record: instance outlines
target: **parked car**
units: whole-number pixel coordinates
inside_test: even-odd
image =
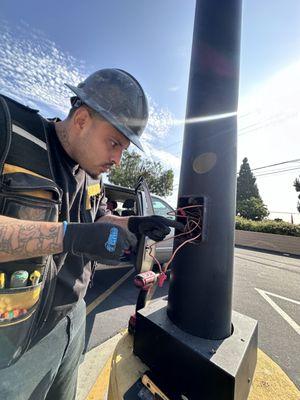
[[[105,193],[109,201],[116,201],[118,206],[115,210],[120,216],[141,215],[159,215],[171,219],[175,219],[174,210],[167,202],[159,197],[160,196],[150,194],[146,183],[144,180],[140,180],[135,189],[128,188],[105,183]],[[149,263],[153,264],[153,259],[149,255],[148,245],[153,243],[148,238],[144,238],[140,243],[135,262],[135,266],[138,272],[149,269]],[[168,261],[171,256],[173,248],[173,240],[174,230],[172,227],[170,232],[165,241],[158,243],[154,246],[155,252],[152,252],[160,263],[162,264]],[[128,265],[128,261],[124,256],[123,265]],[[99,264],[98,269],[108,267]],[[122,262],[119,263],[118,267],[122,266]]]

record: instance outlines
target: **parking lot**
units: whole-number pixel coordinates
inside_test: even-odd
[[[300,281],[300,259],[261,252],[236,248],[235,253],[235,264],[233,309],[258,320],[259,324],[259,348],[272,358],[285,372],[296,385],[300,389],[300,339],[300,297],[299,293]],[[129,317],[134,311],[138,291],[133,284],[134,273],[132,266],[128,265],[123,268],[104,269],[96,272],[94,287],[87,292],[86,300],[88,305],[87,312],[87,336],[86,347],[87,351],[102,343],[127,327]],[[168,292],[168,281],[164,287],[156,291],[155,298],[165,296]]]

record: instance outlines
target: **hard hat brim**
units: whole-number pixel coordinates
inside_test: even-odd
[[[129,128],[120,123],[115,119],[111,113],[103,108],[98,104],[91,99],[87,97],[84,91],[79,88],[69,84],[65,83],[65,87],[66,86],[72,91],[80,98],[82,102],[101,115],[105,119],[110,123],[122,134],[128,139],[137,147],[142,151],[144,150],[138,136]]]

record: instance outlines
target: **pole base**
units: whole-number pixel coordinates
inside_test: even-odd
[[[137,311],[137,317],[133,351],[150,369],[157,381],[162,383],[165,394],[172,400],[247,400],[257,360],[257,321],[233,311],[232,319],[233,331],[231,336],[222,340],[209,340],[200,338],[187,333],[178,328],[167,316],[167,302],[164,298],[151,303],[147,308]]]

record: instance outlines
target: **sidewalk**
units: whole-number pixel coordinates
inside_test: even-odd
[[[147,368],[139,359],[132,354],[132,337],[126,333],[119,334],[87,353],[79,371],[78,389],[76,400],[120,400],[123,398],[122,394],[126,392],[132,383],[136,381]],[[253,382],[252,388],[249,395],[248,400],[300,400],[300,392],[293,383],[277,364],[273,360],[260,350],[258,350],[258,359]],[[109,389],[110,397],[108,397],[108,390]]]
[[[92,397],[89,397],[89,394],[96,382],[99,376],[103,376],[105,370],[105,366],[107,362],[111,357],[118,343],[122,337],[122,334],[117,334],[117,335],[108,340],[102,344],[94,348],[84,355],[84,359],[79,368],[77,390],[76,396],[76,400],[85,400],[89,399],[92,400]],[[105,379],[106,388],[107,390],[108,384],[109,374],[107,379]],[[97,399],[105,397],[97,397]]]

